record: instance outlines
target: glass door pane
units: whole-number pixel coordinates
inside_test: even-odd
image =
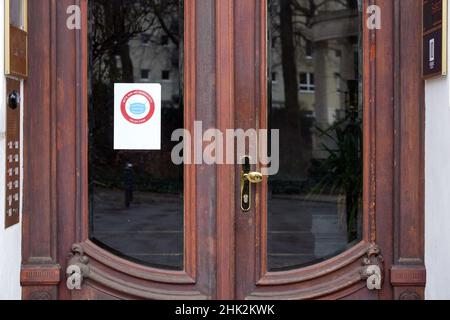
[[[356,0],[269,0],[269,12],[270,67],[269,74],[269,126],[273,129],[280,129],[280,170],[278,174],[269,178],[268,213],[268,270],[275,271],[297,268],[319,262],[341,253],[359,241],[362,235],[362,89],[361,2]]]
[[[174,145],[170,137],[174,129],[183,128],[184,117],[183,92],[183,0],[89,0],[89,19],[90,23],[89,44],[90,60],[89,64],[90,86],[89,121],[89,162],[90,238],[99,245],[127,259],[154,267],[183,270],[184,241],[183,202],[184,197],[183,166],[175,166],[171,160],[171,151]],[[140,151],[114,150],[114,87],[115,83],[156,83],[162,85],[162,149],[158,151]]]

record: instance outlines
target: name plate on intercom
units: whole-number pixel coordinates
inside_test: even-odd
[[[7,90],[8,94],[7,98],[6,117],[6,168],[5,181],[6,185],[5,192],[5,227],[7,228],[18,223],[20,219],[20,201],[21,185],[20,181],[21,177],[21,167],[20,128],[21,109],[20,106],[21,102],[20,91],[20,81],[11,79],[7,79]]]
[[[437,76],[447,75],[447,0],[423,0],[423,78],[428,79]]]

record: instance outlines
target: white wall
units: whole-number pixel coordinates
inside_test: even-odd
[[[5,113],[6,107],[5,102],[5,93],[6,87],[4,73],[4,25],[3,21],[4,13],[4,6],[2,0],[0,6],[0,93],[0,183],[0,299],[21,299],[20,276],[21,252],[21,224],[5,230],[4,226],[5,190],[5,137]]]
[[[433,79],[426,82],[426,141],[425,150],[426,166],[425,199],[425,255],[427,274],[426,299],[450,299],[450,178],[450,76]]]

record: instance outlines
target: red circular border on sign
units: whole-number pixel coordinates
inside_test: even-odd
[[[124,118],[128,121],[134,124],[142,124],[147,122],[153,117],[155,110],[155,104],[153,98],[147,92],[140,90],[133,90],[126,94],[122,100],[121,105],[121,111]],[[127,113],[126,108],[126,104],[129,99],[135,95],[139,95],[143,96],[148,100],[150,107],[150,109],[148,113],[145,117],[140,119],[136,119],[132,117]]]

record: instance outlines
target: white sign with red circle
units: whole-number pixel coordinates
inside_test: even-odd
[[[161,150],[161,84],[125,84],[121,83],[114,86],[115,101],[114,122],[114,150]]]

